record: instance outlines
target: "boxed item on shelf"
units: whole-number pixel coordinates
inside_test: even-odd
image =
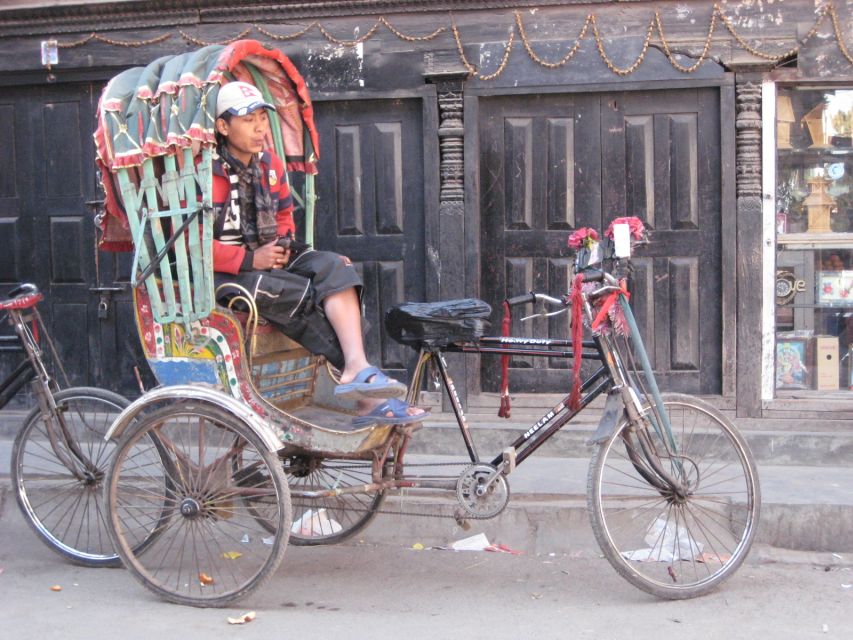
[[[814,350],[815,362],[815,374],[814,378],[815,382],[815,388],[819,390],[839,390],[839,341],[837,336],[815,336],[815,346]]]

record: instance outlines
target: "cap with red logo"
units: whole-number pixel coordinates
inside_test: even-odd
[[[233,81],[221,87],[218,94],[216,106],[216,118],[221,117],[226,111],[235,116],[244,116],[260,108],[275,109],[273,105],[265,101],[260,91],[254,86],[245,82]]]

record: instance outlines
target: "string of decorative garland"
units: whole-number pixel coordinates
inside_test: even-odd
[[[588,14],[574,43],[566,55],[555,62],[550,62],[537,55],[528,37],[519,10],[514,13],[514,24],[510,28],[500,63],[494,72],[485,75],[467,59],[459,29],[451,12],[450,27],[461,62],[467,71],[479,80],[488,81],[499,77],[507,66],[514,43],[516,28],[527,54],[536,64],[551,69],[562,67],[577,54],[591,26],[598,53],[610,71],[619,76],[628,76],[642,64],[655,32],[665,55],[674,68],[683,73],[694,73],[708,57],[717,25],[717,20],[721,21],[738,45],[753,56],[772,61],[779,61],[794,55],[816,34],[828,17],[831,22],[835,38],[841,54],[853,66],[853,58],[843,39],[837,11],[831,1],[818,10],[814,24],[804,37],[788,50],[777,54],[770,54],[753,47],[737,30],[718,4],[714,4],[704,45],[694,64],[687,66],[678,61],[665,34],[660,14],[657,10],[650,20],[640,53],[633,63],[626,67],[618,67],[606,51],[595,14]],[[220,42],[206,42],[178,29],[180,36],[189,42],[200,46],[227,44],[246,37],[254,30],[273,40],[281,41],[297,39],[315,28],[330,42],[339,46],[354,47],[368,40],[383,26],[399,39],[410,42],[421,42],[433,40],[448,29],[444,25],[427,35],[418,36],[405,34],[397,29],[382,15],[363,36],[349,40],[337,38],[320,23],[315,21],[303,29],[291,34],[277,34],[254,23],[233,38]],[[159,43],[171,38],[173,34],[165,34],[145,40],[127,41],[111,39],[94,32],[78,41],[56,43],[58,48],[67,49],[82,46],[93,40],[116,46],[139,47]]]
[[[853,58],[847,48],[841,35],[840,27],[838,23],[838,17],[835,8],[832,4],[829,4],[827,10],[830,16],[836,38],[836,42],[842,54],[850,64],[853,64]],[[816,32],[816,27],[814,29]]]
[[[491,80],[499,76],[503,71],[508,63],[510,55],[514,42],[514,28],[509,33],[509,37],[503,53],[502,59],[496,71],[488,75],[484,75],[478,72],[475,66],[469,62],[464,52],[464,47],[455,20],[451,17],[451,27],[462,63],[471,75],[485,81]]]
[[[433,33],[423,36],[412,36],[401,33],[390,24],[384,16],[379,19],[393,34],[402,40],[410,42],[428,41],[435,38],[447,29],[445,27],[438,27]]]
[[[57,48],[73,48],[81,46],[93,40],[103,42],[111,45],[132,48],[154,44],[164,41],[172,37],[172,34],[165,34],[145,40],[137,41],[127,41],[117,40],[105,37],[93,32],[89,35],[77,41],[62,43],[57,43]]]
[[[673,54],[669,45],[665,38],[662,24],[659,13],[655,11],[655,22],[665,54],[673,67],[679,71],[685,73],[694,73],[706,58],[710,49],[712,38],[716,25],[717,14],[716,11],[712,14],[711,22],[702,52],[696,62],[692,65],[688,67],[681,64],[675,59],[675,55]]]
[[[353,47],[364,42],[374,35],[381,23],[378,19],[377,22],[361,37],[351,40],[345,40],[337,39],[320,24],[318,24],[318,28],[321,33],[326,39],[335,44],[346,47]]]
[[[608,68],[614,73],[620,76],[625,76],[631,74],[637,69],[644,59],[650,43],[655,24],[654,18],[651,19],[649,23],[641,52],[633,64],[625,68],[618,68],[607,55],[604,48],[603,43],[598,31],[597,20],[593,15],[592,26],[595,41],[600,55]]]
[[[313,22],[307,27],[295,33],[285,35],[275,34],[261,27],[260,25],[254,24],[254,28],[262,34],[274,40],[283,41],[294,39],[303,35],[319,24],[317,22]]]
[[[199,46],[222,45],[226,45],[244,38],[251,33],[251,27],[244,30],[234,37],[226,40],[217,42],[209,41],[204,41],[188,34],[181,29],[178,30],[181,36],[187,41]]]
[[[582,28],[572,47],[564,57],[558,61],[553,63],[545,61],[535,53],[527,37],[521,17],[520,13],[516,10],[515,15],[515,19],[523,45],[531,59],[542,66],[552,69],[560,67],[566,64],[578,51],[589,27],[594,18],[592,14],[587,15]]]
[[[820,10],[813,26],[804,38],[795,46],[781,54],[767,54],[756,49],[748,44],[743,37],[736,33],[730,21],[721,10],[719,6],[714,4],[714,16],[719,14],[720,18],[725,26],[741,47],[754,56],[773,61],[777,61],[795,54],[799,51],[800,47],[814,35],[822,24],[827,15],[828,8],[832,8],[832,5],[827,5]]]

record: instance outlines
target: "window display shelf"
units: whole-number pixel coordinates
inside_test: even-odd
[[[779,88],[776,98],[776,153],[775,228],[776,232],[775,391],[791,393],[849,393],[853,382],[853,134],[853,90],[844,87],[830,88],[801,85]]]
[[[828,248],[853,249],[853,232],[839,232],[817,233],[801,232],[803,233],[781,233],[777,235],[777,244],[783,245],[785,249],[794,250],[803,250]]]
[[[793,160],[800,162],[803,160],[818,160],[828,157],[844,157],[853,156],[853,147],[806,147],[802,148],[778,149],[778,153],[777,157],[780,162],[784,162],[788,160]]]

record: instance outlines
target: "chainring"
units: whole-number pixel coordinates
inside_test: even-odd
[[[503,511],[509,501],[510,493],[508,484],[504,475],[498,475],[490,486],[481,493],[477,490],[484,487],[488,479],[495,471],[495,467],[488,464],[480,463],[466,467],[462,472],[457,480],[456,491],[457,500],[466,513],[475,518],[484,519],[495,517]]]

